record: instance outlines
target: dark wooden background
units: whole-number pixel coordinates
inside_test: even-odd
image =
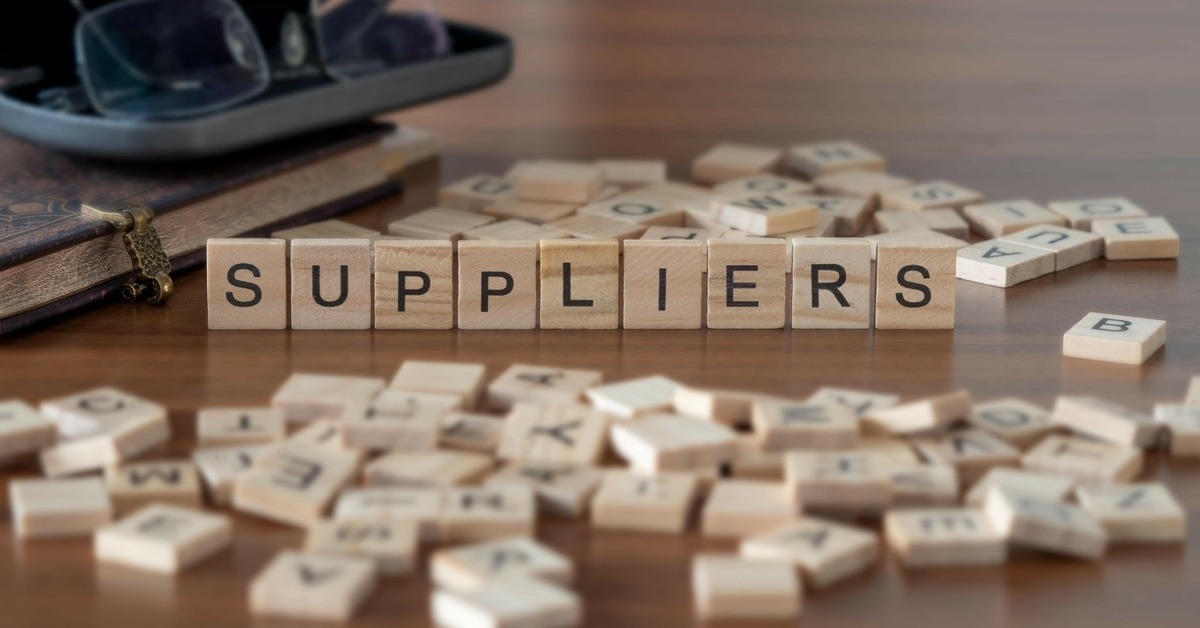
[[[822,384],[860,387],[916,396],[967,386],[979,399],[1015,394],[1046,405],[1059,393],[1093,393],[1143,409],[1181,398],[1188,377],[1199,370],[1197,200],[1200,196],[1200,4],[1192,0],[687,0],[442,0],[444,14],[510,31],[519,45],[512,78],[483,93],[400,113],[398,121],[436,130],[445,142],[441,173],[427,167],[411,174],[409,197],[368,207],[348,219],[377,229],[395,216],[430,205],[437,182],[479,172],[500,173],[518,157],[667,157],[676,176],[685,176],[690,158],[717,141],[780,144],[848,137],[886,152],[895,172],[918,179],[944,178],[982,190],[990,199],[1125,196],[1172,220],[1185,239],[1179,262],[1095,262],[1007,290],[958,282],[958,327],[954,332],[624,331],[598,332],[207,332],[202,271],[178,277],[176,299],[164,309],[110,303],[0,343],[0,398],[41,399],[107,383],[169,404],[183,455],[195,409],[214,404],[262,404],[291,371],[390,375],[405,358],[486,362],[493,374],[515,361],[602,369],[610,380],[661,372],[688,383],[803,396]],[[1200,612],[1200,523],[1192,523],[1188,547],[1119,547],[1100,565],[1018,554],[1005,568],[903,573],[890,563],[806,600],[804,624],[826,626],[1196,626]],[[94,564],[88,541],[18,543],[0,523],[0,623],[7,625],[247,624],[246,583],[276,549],[300,542],[293,530],[239,518],[235,549],[174,580]],[[692,622],[687,569],[690,553],[699,548],[727,551],[733,544],[686,537],[599,533],[580,525],[546,524],[542,537],[578,559],[589,625],[673,626]],[[1060,335],[1089,310],[1168,320],[1168,347],[1140,368],[1062,359]],[[364,625],[422,625],[428,622],[425,578],[386,580],[360,616]],[[1195,519],[1200,513],[1200,462],[1155,461],[1147,476],[1168,480]]]

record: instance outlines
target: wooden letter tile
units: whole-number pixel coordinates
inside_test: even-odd
[[[952,237],[965,240],[969,234],[969,226],[954,209],[927,209],[918,211],[884,211],[874,214],[874,222],[877,233],[887,233],[917,229],[926,229]]]
[[[503,222],[514,220],[533,225],[542,225],[573,215],[581,205],[573,203],[560,203],[525,201],[513,197],[489,205],[482,209],[482,213],[496,218]]]
[[[1017,398],[1004,398],[975,404],[967,421],[973,426],[1005,440],[1022,450],[1028,448],[1056,429],[1050,422],[1050,413],[1039,406]]]
[[[274,558],[251,582],[249,595],[251,614],[313,621],[348,622],[377,585],[374,563],[368,559],[337,556],[325,556],[286,550],[278,553]]]
[[[504,431],[498,452],[499,457],[506,460],[539,461],[584,464],[597,463],[605,450],[607,442],[609,419],[603,412],[579,403],[552,404],[520,402],[516,404],[506,417]]]
[[[298,239],[291,242],[291,325],[293,329],[370,329],[372,315],[372,241],[365,239]]]
[[[713,484],[701,514],[701,530],[705,536],[720,537],[743,537],[769,530],[794,519],[800,510],[794,494],[781,482],[775,482],[722,479]]]
[[[863,415],[865,426],[877,431],[889,434],[910,434],[943,428],[954,422],[967,418],[971,412],[971,396],[968,390],[959,390],[895,406],[873,410]]]
[[[884,172],[886,168],[886,160],[882,155],[853,141],[842,140],[836,141],[796,145],[789,148],[787,155],[787,165],[790,170],[797,172],[811,179],[836,173],[851,171]]]
[[[500,177],[484,174],[471,176],[439,189],[437,196],[437,202],[440,206],[474,212],[480,211],[491,204],[509,199],[516,198],[516,190],[512,182]]]
[[[290,244],[292,239],[334,239],[357,238],[376,239],[382,235],[379,231],[362,227],[338,219],[329,219],[277,231],[271,233],[271,238],[278,239]],[[236,239],[232,242],[249,242],[251,239]],[[211,251],[208,263],[211,265]],[[210,244],[216,240],[209,240]]]
[[[1078,323],[1073,326],[1063,337],[1063,356],[1131,365],[1141,365],[1164,346],[1166,337],[1166,321],[1118,315],[1090,312]]]
[[[1076,482],[1071,478],[1013,468],[998,467],[990,469],[964,496],[964,504],[974,507],[982,507],[989,492],[994,486],[1011,495],[1027,496],[1044,501],[1058,502],[1067,500],[1075,486]]]
[[[341,493],[334,507],[333,520],[355,524],[370,521],[397,521],[415,526],[415,533],[422,541],[436,542],[440,535],[439,527],[443,510],[444,498],[442,489],[425,487],[367,487],[348,489]],[[408,533],[400,530],[405,538]]]
[[[572,235],[561,230],[520,220],[510,219],[495,222],[479,227],[471,229],[463,233],[464,241],[509,242],[535,243],[547,239],[571,239]],[[457,244],[461,250],[462,241]]]
[[[365,451],[422,451],[436,449],[443,418],[461,404],[461,399],[453,395],[418,393],[387,389],[371,402],[354,404],[347,407],[340,420],[340,443],[343,448]]]
[[[909,187],[913,184],[911,180],[890,174],[858,170],[846,170],[816,177],[813,181],[819,193],[826,195],[856,197],[865,199],[867,203],[866,211],[868,215],[876,211],[880,204],[880,194],[885,191]]]
[[[392,519],[344,519],[333,521],[320,521],[309,527],[305,540],[304,551],[314,555],[340,556],[363,558],[374,562],[376,572],[382,576],[393,576],[410,574],[415,568],[418,539],[418,525],[416,521]]]
[[[208,323],[209,329],[262,329],[281,330],[287,328],[288,306],[286,244],[282,239],[209,239],[206,248]]]
[[[801,612],[803,593],[793,567],[783,562],[752,560],[726,555],[700,554],[693,559],[692,584],[697,614],[703,620],[777,620],[798,618]]]
[[[63,397],[43,401],[39,407],[40,413],[54,422],[60,435],[71,440],[100,433],[105,430],[130,421],[146,419],[165,421],[167,414],[166,407],[112,387],[101,387]]]
[[[620,422],[612,426],[611,441],[614,450],[636,470],[648,472],[656,472],[666,470],[704,470],[714,468],[733,459],[736,448],[736,437],[732,430],[724,426],[699,419],[675,415],[661,414],[631,421]]]
[[[881,410],[895,406],[901,400],[898,395],[831,387],[826,386],[818,389],[808,398],[808,402],[837,404],[851,409],[856,417],[862,417],[875,410]]]
[[[766,400],[755,403],[753,407],[753,426],[755,434],[765,451],[785,451],[793,449],[849,449],[857,445],[859,437],[858,419],[853,410],[845,405],[833,403]]]
[[[195,465],[189,461],[151,461],[130,463],[109,467],[105,471],[108,488],[116,513],[123,516],[153,502],[158,502],[198,509],[202,503],[201,484]]]
[[[1148,215],[1145,210],[1125,198],[1107,198],[1100,199],[1064,201],[1050,202],[1047,207],[1065,218],[1071,228],[1086,231],[1090,230],[1093,219],[1119,219],[1144,217]]]
[[[685,386],[676,387],[673,403],[674,411],[679,414],[732,426],[748,425],[752,417],[752,405],[759,401],[772,400],[769,396],[745,391],[697,388]]]
[[[901,244],[934,246],[941,245],[950,246],[957,250],[969,246],[966,241],[924,228],[919,228],[880,234],[874,234],[863,236],[872,244],[872,260],[877,260],[878,246],[886,244]]]
[[[714,192],[729,195],[745,197],[763,195],[773,195],[779,197],[789,197],[801,195],[807,195],[815,192],[815,187],[810,183],[793,178],[770,174],[763,174],[727,181],[714,186]]]
[[[103,482],[100,478],[89,477],[74,479],[48,479],[14,480],[9,483],[9,506],[16,535],[21,538],[53,538],[91,535],[93,531],[110,522],[113,516],[109,495]]]
[[[1095,219],[1091,225],[1092,231],[1105,239],[1105,259],[1114,260],[1174,259],[1179,257],[1180,245],[1180,237],[1164,217],[1148,217],[1132,219]]]
[[[283,411],[289,423],[306,423],[320,419],[333,419],[342,415],[349,404],[372,400],[384,387],[384,380],[376,378],[295,373],[273,394],[271,406]]]
[[[503,418],[482,414],[454,411],[443,416],[439,427],[438,444],[441,448],[488,454],[494,453],[499,445],[504,427]]]
[[[885,190],[880,193],[882,208],[886,210],[922,210],[947,208],[960,210],[967,205],[983,203],[983,197],[979,192],[945,181],[936,181],[913,185],[908,187]]]
[[[1084,483],[1095,484],[1106,484],[1128,482],[1139,474],[1143,466],[1143,454],[1141,450],[1098,441],[1052,434],[1044,439],[1025,454],[1022,459],[1022,466],[1030,470],[1069,477]]]
[[[818,223],[820,213],[817,206],[804,197],[783,195],[776,193],[760,194],[737,194],[725,195],[713,201],[713,212],[719,224],[753,235],[763,236],[784,234],[813,227]]]
[[[885,515],[884,528],[889,546],[905,566],[911,568],[951,566],[992,566],[1002,564],[1007,558],[1006,538],[981,510],[960,508],[939,508],[935,509],[910,509],[890,511]]]
[[[43,471],[48,476],[55,477],[96,470],[138,456],[168,441],[170,437],[170,426],[167,420],[165,408],[111,388],[102,388],[71,396],[41,403],[41,412],[56,422],[60,435],[70,438],[41,451],[40,460]]]
[[[834,220],[834,235],[841,237],[848,237],[857,236],[863,229],[872,216],[872,209],[867,198],[849,196],[809,195],[800,197],[817,206],[821,216],[831,216]]]
[[[1076,494],[1083,510],[1096,518],[1104,529],[1110,543],[1183,543],[1187,536],[1187,513],[1165,485],[1158,483],[1141,483],[1119,486],[1097,487],[1080,487]]]
[[[880,543],[875,533],[864,529],[811,517],[804,517],[795,521],[743,539],[739,548],[741,556],[748,559],[786,561],[798,567],[808,585],[817,588],[823,588],[862,572],[880,559]]]
[[[229,517],[163,504],[153,504],[111,525],[96,531],[94,539],[94,554],[99,562],[111,563],[161,573],[176,573],[202,561],[229,546],[232,541],[232,528]]]
[[[1039,225],[1045,225],[1065,227],[1067,222],[1064,217],[1030,200],[1015,200],[965,206],[962,213],[974,231],[987,238],[998,238]]]
[[[707,310],[706,322],[709,329],[780,329],[786,322],[786,303],[787,271],[790,267],[787,257],[787,242],[774,239],[717,239],[709,241]]]
[[[627,419],[667,410],[673,407],[675,393],[679,383],[662,376],[651,376],[607,384],[590,388],[585,391],[588,400],[593,406],[610,415]]]
[[[1093,397],[1081,396],[1058,396],[1051,419],[1054,424],[1068,428],[1079,434],[1083,434],[1097,439],[1129,447],[1151,448],[1157,441],[1160,427],[1150,416],[1110,402]]]
[[[1053,253],[1055,257],[1055,271],[1059,272],[1086,262],[1100,258],[1105,244],[1101,235],[1060,226],[1043,225],[1032,227],[1002,236],[999,240],[1016,243],[1031,248]]]
[[[942,436],[916,439],[914,444],[919,452],[933,464],[951,466],[955,469],[959,478],[963,484],[972,484],[993,467],[1017,467],[1020,463],[1021,452],[1003,440],[982,430],[969,429],[953,431]]]
[[[1029,547],[1066,556],[1092,560],[1101,560],[1106,552],[1107,536],[1104,529],[1095,517],[1078,507],[1061,502],[1047,501],[1023,495],[1012,495],[999,488],[992,488],[985,499],[984,511],[995,528],[1015,545]]]
[[[454,242],[462,238],[464,232],[494,222],[494,217],[463,210],[441,207],[434,207],[406,216],[387,225],[387,232],[391,235],[423,240],[450,241]]]
[[[624,244],[623,313],[623,329],[699,329],[703,322],[703,297],[706,250],[706,243],[692,240],[626,240]]]
[[[601,169],[604,180],[607,184],[630,187],[665,182],[667,177],[667,164],[665,160],[659,159],[601,159],[596,161],[596,165]]]
[[[1154,411],[1154,419],[1166,429],[1169,435],[1169,449],[1171,456],[1180,457],[1195,457],[1200,456],[1200,406],[1181,404],[1156,404]]]
[[[200,447],[217,447],[260,444],[281,440],[286,436],[286,421],[283,410],[276,408],[210,408],[198,410],[196,418],[196,441]]]
[[[741,144],[719,144],[696,158],[692,164],[692,178],[699,183],[718,183],[774,171],[783,159],[783,151],[776,148]]]
[[[594,528],[669,533],[680,533],[686,529],[692,504],[697,494],[698,482],[694,475],[682,473],[662,473],[651,475],[620,471],[610,471],[605,476],[592,503],[591,523]]]
[[[219,506],[228,506],[231,502],[234,483],[237,477],[251,469],[256,459],[266,449],[264,445],[196,449],[193,453],[192,458],[208,492],[210,503]]]
[[[567,403],[579,401],[586,389],[596,386],[603,380],[601,371],[562,368],[521,364],[513,364],[487,386],[487,405],[491,408],[504,411],[510,409],[515,403],[522,401],[552,403],[557,402]]]
[[[367,463],[364,469],[364,477],[366,485],[377,486],[450,487],[475,482],[493,469],[493,459],[487,455],[457,451],[437,450],[412,452],[393,452]]]
[[[449,241],[420,240],[400,241],[379,241],[375,248],[374,308],[376,329],[452,329],[454,322],[454,247]]]
[[[958,474],[954,467],[937,464],[928,464],[919,466],[896,468],[890,474],[892,498],[892,507],[929,507],[952,506],[957,504],[960,484]]]
[[[856,238],[797,238],[792,242],[793,284],[791,326],[795,329],[869,329],[871,321],[873,281],[869,241]]]
[[[955,322],[955,264],[957,247],[950,245],[925,245],[881,244],[877,247],[875,328],[880,329],[953,329]]]
[[[573,237],[584,240],[613,240],[621,242],[628,239],[636,239],[647,230],[647,226],[629,221],[616,219],[592,213],[578,213],[574,215],[549,223],[544,227],[568,234]]]
[[[454,396],[460,399],[462,407],[469,409],[474,408],[482,394],[485,386],[485,366],[480,364],[407,360],[400,367],[389,384],[389,389],[415,393],[423,393]]]
[[[470,542],[517,536],[533,537],[535,533],[537,509],[532,487],[513,484],[493,485],[481,487],[459,487],[448,489],[446,493],[440,531],[440,539],[444,542]]]
[[[517,195],[521,200],[532,201],[575,203],[586,203],[595,197],[600,191],[604,182],[602,170],[594,164],[564,161],[534,161],[521,168],[515,178]]]
[[[534,242],[508,242],[464,241],[458,246],[458,325],[460,329],[535,329],[537,320],[537,277],[538,245]]]
[[[509,628],[558,628],[578,625],[583,619],[582,603],[576,593],[540,579],[512,577],[496,579],[471,590],[457,590],[439,589],[432,592],[430,607],[434,623],[439,626]]]
[[[579,214],[594,215],[616,220],[647,226],[653,225],[679,227],[683,224],[683,210],[655,198],[638,198],[635,193],[617,197],[588,205],[579,210]]]
[[[1002,240],[987,240],[958,250],[956,264],[956,278],[992,286],[1005,288],[1055,272],[1056,259],[1054,253]]]
[[[53,445],[57,437],[57,429],[54,423],[27,404],[18,400],[0,401],[0,466],[19,461]]]
[[[841,514],[868,514],[880,512],[889,505],[891,496],[890,472],[897,466],[895,461],[887,455],[853,449],[824,451],[791,451],[785,455],[785,478],[788,485],[798,498],[805,511],[820,511]]]
[[[496,579],[519,578],[531,578],[569,587],[574,579],[574,568],[571,560],[553,549],[532,539],[521,537],[512,537],[436,551],[430,558],[430,577],[437,586],[456,591],[474,590]]]
[[[599,468],[574,464],[530,461],[523,461],[510,464],[486,479],[486,485],[503,484],[518,484],[528,486],[535,492],[539,513],[555,517],[574,518],[584,515],[588,509],[592,498],[603,478],[603,473]]]
[[[256,460],[254,468],[237,477],[234,484],[233,503],[236,509],[286,524],[305,526],[321,518],[337,493],[350,482],[357,469],[358,461],[357,456],[327,448],[288,442],[271,447]]]
[[[587,241],[571,240],[554,241],[548,240],[540,242],[540,328],[545,329],[617,329],[619,320],[620,260],[620,244],[614,240]]]

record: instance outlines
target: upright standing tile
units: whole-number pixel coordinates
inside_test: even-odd
[[[796,498],[782,482],[722,479],[713,484],[701,513],[701,529],[704,536],[719,537],[735,537],[739,538],[769,530],[794,519],[800,511]]]
[[[1127,199],[1121,198],[1105,198],[1098,199],[1059,201],[1049,203],[1048,207],[1065,218],[1071,228],[1086,231],[1090,230],[1093,219],[1116,219],[1135,218],[1147,216],[1147,212]]]
[[[952,237],[926,228],[918,228],[879,234],[873,234],[864,236],[872,245],[872,261],[877,259],[879,245],[896,245],[901,244],[914,245],[937,246],[941,245],[950,246],[957,250],[970,245],[964,240]]]
[[[875,212],[880,204],[880,194],[885,191],[909,187],[914,183],[909,179],[886,173],[860,170],[846,170],[816,177],[813,181],[819,193],[826,195],[858,197],[866,200],[866,210],[868,214]]]
[[[880,244],[877,250],[875,328],[880,329],[953,329],[955,324],[955,265],[957,247],[949,245],[928,245]]]
[[[703,470],[717,467],[732,460],[736,449],[736,437],[732,430],[724,426],[699,419],[674,415],[663,414],[650,416],[637,420],[614,423],[611,433],[611,443],[614,450],[627,461],[633,469],[653,473],[665,470]]]
[[[41,450],[54,444],[57,437],[57,429],[54,423],[27,404],[18,400],[0,401],[0,465],[6,465],[34,455]]]
[[[755,436],[765,451],[785,451],[795,449],[849,449],[857,445],[859,438],[858,418],[848,406],[834,403],[768,400],[755,403],[753,407],[753,425]]]
[[[468,542],[516,536],[533,537],[535,532],[537,510],[533,491],[531,487],[512,484],[494,485],[479,487],[455,487],[446,491],[439,538],[444,542]]]
[[[167,503],[190,508],[199,508],[202,504],[201,483],[195,466],[191,461],[166,460],[126,463],[109,467],[105,470],[106,482],[117,515],[127,514],[153,502]]]
[[[581,403],[550,404],[521,402],[516,404],[506,417],[503,436],[498,451],[498,457],[507,460],[541,461],[580,464],[597,464],[607,446],[609,418],[602,412]]]
[[[965,240],[969,235],[969,226],[954,209],[946,208],[916,210],[914,211],[887,211],[877,212],[874,216],[874,222],[877,233],[887,233],[917,229],[926,229],[956,238]]]
[[[286,329],[288,320],[288,282],[285,241],[280,239],[244,239],[208,239],[206,249],[208,322],[209,329]]]
[[[619,320],[620,260],[620,244],[614,240],[593,241],[560,240],[540,242],[540,328],[545,329],[617,329]]]
[[[451,329],[454,323],[454,245],[447,241],[413,240],[409,241],[379,241],[375,247],[374,308],[376,329]]]
[[[586,203],[599,193],[604,182],[602,170],[594,164],[556,160],[530,162],[515,176],[517,196],[522,200],[552,202]]]
[[[823,588],[859,573],[878,561],[880,555],[878,538],[875,533],[860,528],[806,516],[795,521],[743,539],[739,547],[740,555],[746,559],[785,561],[797,566],[809,586]]]
[[[469,409],[476,407],[485,387],[486,367],[481,364],[446,362],[434,362],[414,360],[406,360],[397,371],[389,385],[389,389],[411,392],[454,396],[460,399],[462,407]]]
[[[367,329],[371,328],[372,302],[371,274],[372,270],[372,241],[365,239],[314,239],[310,240],[293,240],[291,244],[291,325],[293,329]]]
[[[556,628],[579,625],[583,618],[582,603],[576,593],[536,578],[513,577],[496,579],[471,590],[437,589],[431,595],[430,612],[436,625],[449,627],[484,626],[499,628]]]
[[[1127,482],[1136,477],[1143,468],[1144,457],[1141,450],[1105,442],[1050,434],[1022,457],[1022,466],[1030,470],[1070,477],[1083,483],[1104,484]]]
[[[155,572],[172,574],[183,570],[208,558],[229,546],[232,541],[232,528],[229,517],[171,505],[152,504],[111,525],[96,531],[94,539],[94,554],[98,562],[117,564]]]
[[[487,386],[487,406],[499,410],[508,410],[518,401],[542,402],[574,402],[581,399],[586,389],[599,385],[604,375],[599,371],[579,369],[568,369],[548,366],[513,364]]]
[[[1092,560],[1102,560],[1107,546],[1107,534],[1095,517],[1076,506],[1060,502],[1047,501],[1023,495],[1012,495],[999,488],[992,488],[985,499],[984,511],[993,525],[1015,545],[1029,547],[1066,556]]]
[[[717,145],[697,157],[692,164],[692,177],[695,181],[703,183],[718,183],[740,178],[774,171],[783,159],[783,151],[772,147],[729,143]]]
[[[52,538],[90,535],[94,531],[112,520],[113,513],[108,492],[103,481],[98,478],[88,477],[75,479],[44,479],[14,480],[9,483],[9,506],[16,535],[21,538]]]
[[[885,515],[884,528],[889,545],[904,565],[910,568],[952,566],[992,566],[1002,564],[1008,555],[1005,537],[981,510],[958,508],[893,510]]]
[[[1180,238],[1165,217],[1147,217],[1132,219],[1097,219],[1092,221],[1091,227],[1093,232],[1103,237],[1105,244],[1105,259],[1112,260],[1174,259],[1179,257],[1180,245]]]
[[[952,431],[942,436],[915,439],[914,444],[919,452],[933,464],[953,467],[963,484],[972,484],[993,467],[1015,467],[1020,465],[1021,452],[1003,440],[982,430],[969,429]]]
[[[771,620],[794,619],[800,616],[803,593],[794,569],[784,562],[751,560],[735,556],[700,554],[693,559],[692,584],[697,614],[702,620]]]
[[[690,240],[627,240],[624,245],[623,310],[623,329],[699,329],[703,322],[703,285],[706,266],[706,243]]]
[[[664,182],[667,177],[667,162],[662,159],[598,159],[595,164],[601,169],[605,183],[625,187],[629,187]]]
[[[779,235],[810,228],[818,224],[820,214],[818,207],[804,197],[796,196],[787,196],[776,193],[734,194],[723,195],[713,202],[713,212],[719,224],[753,235],[765,236],[770,235]]]
[[[570,558],[535,540],[523,537],[510,537],[436,551],[430,558],[430,575],[435,584],[446,589],[463,591],[476,589],[496,579],[513,578],[533,578],[569,587],[574,579],[574,568]]]
[[[882,208],[886,210],[923,210],[945,208],[960,210],[967,205],[983,203],[983,197],[979,192],[947,181],[934,181],[914,185],[907,187],[884,190],[880,194]]]
[[[616,220],[647,226],[653,225],[679,227],[683,221],[683,210],[670,204],[666,201],[651,197],[639,199],[634,192],[588,205],[579,210],[580,214],[594,215]]]
[[[1168,441],[1170,454],[1175,457],[1193,457],[1200,456],[1200,406],[1183,404],[1156,404],[1154,411],[1154,420],[1165,428],[1169,435]]]
[[[441,207],[433,207],[404,217],[388,224],[387,232],[391,235],[424,240],[451,241],[458,241],[466,231],[492,223],[495,218],[470,211]]]
[[[483,414],[455,411],[442,416],[438,436],[438,447],[478,453],[493,454],[499,445],[504,427],[504,418]]]
[[[611,471],[606,474],[592,503],[591,526],[603,529],[632,530],[666,533],[680,533],[686,529],[692,504],[697,494],[698,482],[694,475],[682,473],[661,473],[650,475],[621,471]]]
[[[901,405],[875,409],[863,415],[864,425],[875,430],[889,434],[910,434],[941,429],[957,421],[966,419],[971,414],[971,396],[968,390],[960,390],[905,403]]]
[[[474,482],[492,470],[493,464],[491,456],[459,451],[435,450],[436,451],[391,452],[366,464],[364,471],[365,484],[372,486],[422,486],[446,487],[463,485]]]
[[[646,225],[590,213],[579,213],[548,223],[544,227],[568,234],[573,237],[584,240],[614,240],[620,242],[630,239],[636,239],[648,229]]]
[[[244,445],[240,446],[195,449],[192,454],[192,459],[208,492],[210,502],[217,506],[226,506],[231,503],[234,481],[242,474],[250,470],[257,458],[269,446],[263,445]]]
[[[801,173],[809,179],[841,172],[851,171],[884,172],[886,168],[886,160],[882,155],[858,143],[846,140],[795,145],[789,148],[787,154],[787,165],[790,170]]]
[[[856,238],[799,238],[792,241],[793,285],[791,323],[792,329],[869,329],[871,321],[872,305],[871,294],[873,283],[869,241]]]
[[[196,416],[196,444],[202,447],[215,447],[260,444],[281,440],[286,436],[286,418],[282,409],[278,408],[208,408],[198,410]]]
[[[790,266],[787,259],[787,244],[784,240],[767,239],[709,240],[708,275],[708,289],[706,322],[709,329],[780,329],[786,322],[786,304],[787,270]]]
[[[497,176],[485,174],[479,174],[462,179],[452,184],[438,189],[437,200],[439,206],[469,211],[479,211],[491,204],[509,199],[516,198],[516,191],[513,182]]]
[[[1118,315],[1090,312],[1063,336],[1063,356],[1131,365],[1141,365],[1164,346],[1166,337],[1166,321]]]
[[[437,447],[443,418],[462,404],[460,398],[452,395],[407,392],[398,390],[386,390],[373,401],[349,405],[339,421],[341,447],[349,449],[372,452],[387,451],[428,451]]]
[[[537,320],[537,276],[538,246],[536,242],[505,242],[463,241],[458,247],[458,325],[460,329],[535,329]]]
[[[337,493],[350,482],[357,470],[358,457],[331,449],[296,443],[283,443],[269,449],[256,460],[254,468],[235,479],[233,498],[234,507],[238,510],[290,525],[305,526],[321,518]]]
[[[585,391],[586,397],[592,405],[608,414],[625,419],[635,418],[652,413],[669,410],[673,405],[676,390],[680,384],[664,376],[649,376],[623,381],[610,383],[590,388]]]
[[[368,559],[339,556],[325,556],[286,550],[278,553],[249,585],[250,612],[256,616],[271,616],[313,621],[348,622],[368,596],[374,591],[376,580],[374,563]]]
[[[972,426],[984,430],[1007,441],[1016,447],[1025,449],[1057,429],[1050,422],[1050,414],[1044,408],[1020,399],[1010,397],[978,403],[973,406],[968,421]]]
[[[481,211],[485,214],[496,218],[503,222],[514,220],[534,225],[541,225],[570,216],[578,210],[581,205],[574,203],[561,203],[530,201],[525,201],[512,197],[484,207]]]
[[[314,555],[342,556],[364,558],[373,561],[377,573],[383,576],[407,575],[416,568],[418,537],[418,523],[412,520],[365,518],[328,521],[320,521],[309,527],[305,540],[304,551]]]
[[[974,507],[982,507],[989,492],[994,488],[999,488],[1011,495],[1022,495],[1053,502],[1064,501],[1069,497],[1076,483],[1072,478],[1053,475],[1026,470],[1002,467],[996,467],[991,469],[977,482],[970,489],[964,497],[964,504]]]
[[[805,512],[815,511],[842,514],[874,514],[882,511],[889,505],[891,497],[890,473],[897,465],[893,459],[883,454],[851,449],[844,450],[814,451],[793,450],[785,455],[785,480],[800,501]]]
[[[1039,225],[1066,226],[1067,221],[1063,216],[1029,200],[1008,201],[969,205],[963,208],[963,214],[974,232],[988,238],[997,238]]]
[[[439,528],[444,506],[444,497],[442,489],[427,487],[366,487],[347,489],[340,494],[334,507],[333,520],[353,524],[371,521],[396,521],[414,525],[416,533],[422,541],[435,542],[441,537]],[[375,549],[400,549],[389,542]],[[407,531],[397,531],[401,537],[407,537]],[[411,552],[403,552],[407,558],[411,558]],[[405,566],[412,566],[406,559]]]
[[[1055,272],[1056,257],[1051,252],[1010,242],[998,240],[987,240],[958,250],[956,262],[956,278],[978,283],[1005,288]]]
[[[1082,434],[1101,440],[1129,447],[1149,448],[1156,444],[1160,427],[1150,416],[1117,404],[1093,397],[1060,395],[1056,401],[1051,419],[1054,424],[1068,428],[1077,433]]]
[[[294,373],[274,393],[271,403],[272,407],[282,410],[289,423],[306,423],[321,419],[332,419],[341,416],[349,404],[372,400],[384,387],[384,381],[380,378]]]
[[[1104,529],[1110,543],[1183,543],[1187,537],[1187,512],[1174,497],[1166,485],[1158,483],[1141,483],[1119,486],[1097,487],[1080,487],[1076,494],[1082,509],[1096,518]]]
[[[537,500],[539,513],[555,517],[576,518],[587,513],[590,503],[604,476],[604,472],[596,467],[566,463],[531,461],[520,461],[509,464],[488,478],[484,484],[518,484],[528,486],[534,491]]]
[[[1031,248],[1053,253],[1055,257],[1055,271],[1058,272],[1098,258],[1103,254],[1104,242],[1101,235],[1060,226],[1040,225],[1004,235],[998,239],[1007,242],[1011,242]]]

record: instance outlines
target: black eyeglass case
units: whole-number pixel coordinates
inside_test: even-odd
[[[29,98],[30,89],[0,89],[0,130],[54,149],[100,158],[136,161],[178,161],[220,155],[279,139],[369,118],[375,115],[476,90],[501,81],[511,69],[514,48],[510,38],[498,32],[458,22],[445,21],[453,46],[449,55],[407,65],[397,69],[348,82],[324,82],[272,91],[230,109],[198,118],[173,121],[147,121],[107,118],[92,114],[63,113],[41,108]]]

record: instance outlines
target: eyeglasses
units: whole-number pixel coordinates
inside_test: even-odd
[[[306,15],[276,8],[282,3],[224,0],[121,0],[89,12],[72,0],[82,14],[75,28],[75,49],[78,72],[88,101],[99,114],[112,117],[147,119],[174,119],[198,116],[228,108],[264,93],[273,84],[301,78],[327,78],[349,81],[448,53],[450,45],[445,26],[433,12],[428,0],[308,0]]]

